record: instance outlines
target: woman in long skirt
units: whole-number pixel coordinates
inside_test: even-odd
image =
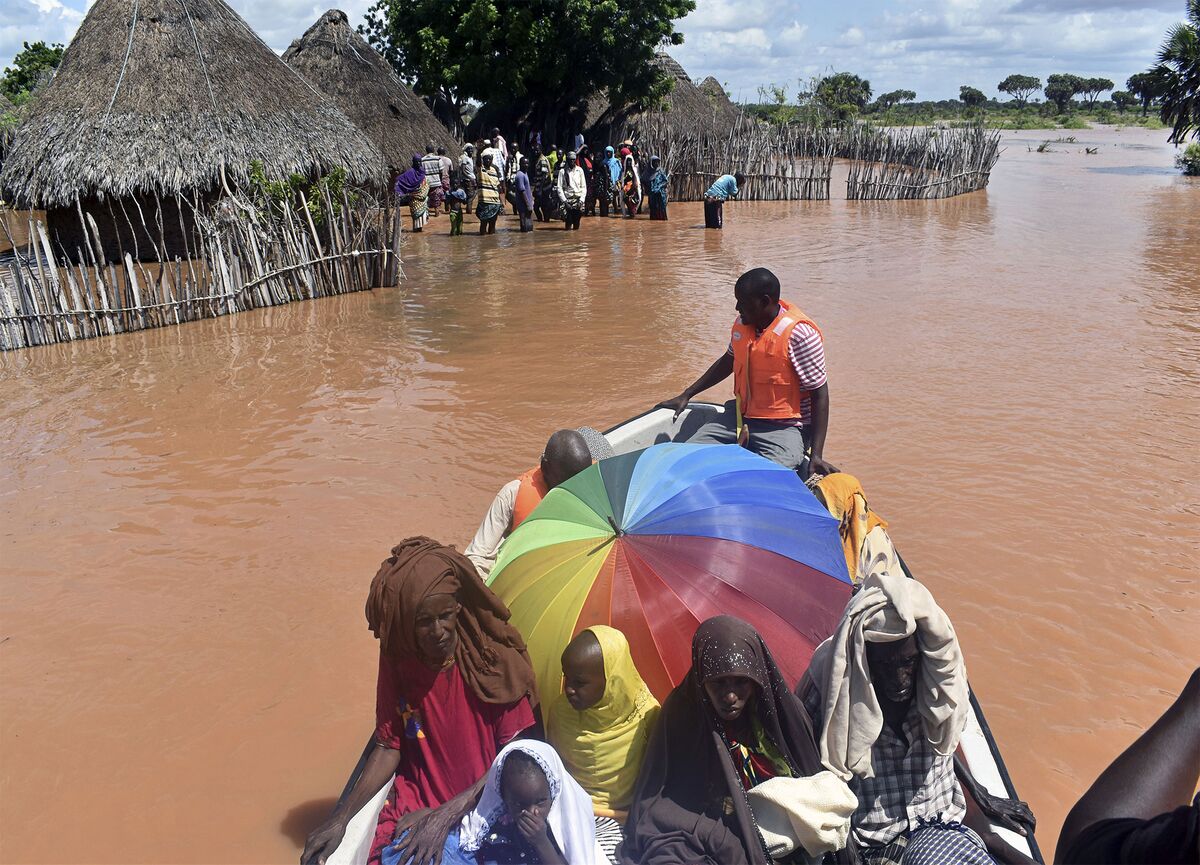
[[[412,158],[412,167],[397,178],[394,189],[400,203],[409,205],[413,232],[421,232],[428,218],[428,204],[429,184],[422,167],[422,157],[415,153]]]
[[[661,166],[661,159],[657,156],[652,156],[650,162],[650,170],[651,174],[648,187],[649,209],[649,219],[664,221],[668,219],[667,212],[669,176]]]

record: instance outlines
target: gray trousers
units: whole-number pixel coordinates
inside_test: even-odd
[[[789,469],[798,470],[807,465],[806,444],[802,427],[786,426],[760,419],[744,419],[749,432],[746,448],[751,451]],[[736,415],[735,400],[725,403],[725,413],[703,425],[686,440],[690,443],[736,444]]]

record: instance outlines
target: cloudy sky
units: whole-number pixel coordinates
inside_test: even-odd
[[[696,10],[678,24],[686,43],[672,52],[695,79],[714,74],[740,100],[754,100],[760,84],[784,84],[794,94],[798,80],[831,71],[853,71],[869,79],[875,93],[901,88],[916,90],[920,99],[956,97],[961,84],[969,84],[995,96],[995,85],[1010,73],[1032,74],[1044,79],[1054,71],[1108,77],[1121,87],[1128,76],[1147,67],[1168,26],[1184,18],[1185,0],[844,0],[835,4],[818,0],[698,0]],[[7,63],[25,40],[68,41],[89,0],[0,0],[0,63]],[[328,6],[308,0],[232,0],[232,5],[256,28],[268,44],[280,52]],[[341,8],[358,21],[371,0],[345,0]]]

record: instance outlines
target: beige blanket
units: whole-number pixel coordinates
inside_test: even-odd
[[[895,641],[915,634],[923,657],[915,694],[925,734],[939,754],[948,755],[956,750],[969,707],[969,690],[964,662],[952,624],[922,584],[897,574],[875,572],[869,575],[851,599],[834,634],[816,649],[808,673],[823,695],[823,727],[818,736],[823,765],[842,778],[873,777],[871,750],[882,729],[883,717],[867,665],[866,643]]]

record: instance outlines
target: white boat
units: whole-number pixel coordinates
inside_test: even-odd
[[[616,456],[668,441],[684,441],[699,427],[724,411],[723,405],[693,401],[676,421],[670,409],[655,408],[624,422],[602,433]],[[973,691],[971,692],[971,709],[961,743],[966,762],[974,778],[993,796],[1011,799],[1018,798],[1000,752]],[[340,846],[327,861],[327,865],[366,865],[378,815],[390,787],[389,782],[352,818]],[[1033,835],[1026,837],[994,823],[993,830],[1019,852],[1038,862],[1044,861]],[[370,739],[342,794],[347,797],[358,777],[373,743]],[[913,576],[900,558],[907,576]]]

